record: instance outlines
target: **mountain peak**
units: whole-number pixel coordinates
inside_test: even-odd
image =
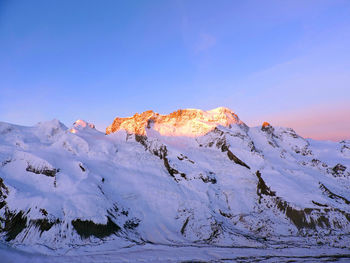
[[[70,130],[71,133],[77,133],[78,130],[80,130],[88,128],[95,129],[95,125],[91,123],[89,123],[83,120],[79,119],[73,123],[73,127]]]
[[[269,122],[263,122],[262,127],[263,128],[265,128],[271,126]]]
[[[106,132],[108,134],[116,132],[120,130],[125,130],[129,133],[141,135],[147,135],[147,128],[152,128],[162,135],[169,136],[185,136],[194,137],[203,135],[209,132],[218,126],[222,126],[229,127],[234,124],[246,126],[233,111],[224,107],[220,107],[208,111],[204,111],[199,109],[180,109],[167,115],[163,115],[156,113],[152,110],[146,111],[140,114],[137,113],[131,117],[121,118],[117,117],[110,126],[107,127]]]
[[[263,122],[262,127],[261,125],[261,130],[265,132],[270,133],[270,134],[273,133],[274,129],[269,122]]]

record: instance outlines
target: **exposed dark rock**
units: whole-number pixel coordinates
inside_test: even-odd
[[[137,228],[139,226],[140,220],[136,218],[132,218],[134,219],[130,219],[125,222],[123,226],[126,229],[132,229],[130,230]]]
[[[261,199],[264,195],[270,197],[275,204],[278,210],[285,214],[288,219],[296,226],[298,230],[305,229],[310,229],[315,230],[317,226],[321,228],[328,228],[332,227],[328,217],[328,213],[331,209],[324,208],[328,206],[317,203],[316,201],[311,201],[315,204],[322,207],[322,208],[311,208],[297,209],[292,207],[288,202],[277,196],[275,192],[270,189],[266,184],[261,176],[261,173],[257,170],[256,174],[259,180],[257,187],[257,193],[260,198],[258,203],[261,203]],[[333,228],[334,227],[342,228],[340,224],[333,224]],[[339,210],[345,217],[348,215],[347,213]],[[350,216],[346,219],[350,220]]]
[[[321,167],[325,168],[327,167],[327,163],[326,165],[325,163],[320,161],[321,160],[316,159],[312,159],[311,162],[311,166],[316,167],[323,166]]]
[[[45,231],[49,231],[53,225],[61,223],[60,222],[60,220],[58,219],[51,221],[49,219],[45,218],[41,219],[37,219],[29,221],[34,224],[40,231],[40,235]]]
[[[80,162],[79,165],[79,166],[82,171],[85,172],[86,170]]]
[[[245,135],[239,132],[237,132],[232,134],[227,134],[233,137],[236,137],[242,140],[243,140],[248,137],[246,136],[248,135]]]
[[[186,227],[189,221],[189,218],[191,217],[187,217],[182,227],[180,232],[181,232],[182,235],[184,235]]]
[[[178,170],[172,167],[171,167],[168,157],[167,159],[168,152],[167,147],[164,145],[163,145],[157,149],[153,149],[152,153],[157,156],[164,161],[163,162],[163,163],[165,167],[169,174],[170,175],[173,177],[176,182],[178,182],[178,179],[174,176],[178,174],[183,178],[187,180],[186,174],[184,173],[179,172]]]
[[[268,141],[269,145],[270,145],[275,148],[277,147],[276,143],[272,142],[273,141]]]
[[[147,150],[147,136],[143,135],[135,134],[135,140],[145,147]]]
[[[315,229],[316,225],[312,217],[308,220],[306,216],[307,213],[310,213],[311,210],[305,212],[305,210],[299,210],[294,208],[289,205],[289,203],[277,197],[275,200],[277,204],[277,208],[281,211],[285,213],[285,214],[298,229],[308,228],[313,229]]]
[[[176,182],[178,182],[178,179],[174,175],[178,174],[183,178],[187,180],[186,174],[185,173],[181,173],[176,169],[172,167],[171,166],[167,157],[167,148],[165,145],[161,145],[159,148],[155,148],[151,149],[148,144],[147,137],[148,136],[135,134],[135,140],[145,147],[145,150],[148,150],[153,154],[163,160],[163,163],[165,167],[169,174],[173,177]]]
[[[129,212],[125,210],[122,210],[121,213],[122,214],[126,216],[128,216]]]
[[[312,155],[312,151],[308,148],[308,145],[305,146],[301,148],[297,146],[291,148],[295,151],[295,153],[303,155],[303,156]]]
[[[334,193],[327,188],[324,184],[320,183],[319,183],[320,185],[320,189],[323,190],[324,194],[325,192],[329,198],[337,200],[341,200],[346,204],[350,204],[350,201],[343,197]]]
[[[219,237],[221,230],[222,232],[222,227],[221,223],[219,223],[216,221],[211,224],[211,229],[212,231],[209,237],[210,238],[208,238],[203,241],[206,241],[208,243],[212,243],[215,239]]]
[[[45,175],[49,177],[55,177],[56,175],[60,170],[61,169],[48,169],[50,168],[37,169],[34,167],[28,164],[27,169],[26,167],[26,171],[31,172],[37,174],[41,174]]]
[[[163,157],[163,159],[164,165],[168,172],[175,180],[176,181],[178,181],[175,176],[177,174],[178,174],[183,178],[187,180],[186,174],[185,173],[181,173],[176,169],[170,166],[169,161],[167,157]]]
[[[47,216],[48,214],[48,212],[44,209],[40,209],[39,211],[41,212],[43,216]]]
[[[209,182],[213,184],[216,184],[217,183],[217,179],[215,178],[214,173],[210,172],[208,172],[210,173],[205,175],[201,174],[200,175],[200,179],[205,183],[209,183]]]
[[[175,178],[175,176],[173,175],[180,173],[177,170],[171,167],[167,158],[167,157],[164,156],[163,159],[164,165],[170,175]]]
[[[253,152],[260,153],[261,155],[261,151],[256,148],[254,142],[252,141],[251,140],[248,144],[249,147],[252,153]]]
[[[345,171],[347,168],[343,165],[338,163],[338,164],[333,167],[332,170],[332,174],[335,176],[343,176]]]
[[[0,201],[0,209],[1,209],[7,204],[6,201]]]
[[[181,156],[177,156],[178,159],[182,161],[183,160],[185,160],[193,164],[194,164],[194,161],[191,160],[186,156],[182,154],[179,155]]]
[[[110,218],[111,217],[107,217],[108,221],[107,220],[107,224],[97,224],[90,220],[83,220],[77,219],[72,221],[72,224],[77,233],[79,234],[81,238],[85,239],[92,236],[102,239],[103,238],[111,235],[117,233],[120,229],[120,227],[113,222]]]
[[[213,131],[210,132],[214,134],[215,134],[219,136],[225,135],[224,134],[224,132],[218,128],[216,126]]]
[[[226,139],[224,138],[218,138],[220,139],[216,140],[216,147],[219,149],[221,149],[222,146],[226,144]]]
[[[259,204],[261,201],[262,195],[272,196],[276,196],[276,193],[269,188],[266,184],[264,180],[262,179],[260,171],[258,171],[257,170],[256,175],[258,178],[257,190],[257,194],[259,197]]]
[[[317,219],[317,223],[319,227],[326,228],[330,228],[331,226],[328,218],[324,215],[320,215]]]
[[[315,201],[312,201],[312,203],[318,206],[325,207],[329,207],[327,205],[319,203]]]
[[[108,209],[107,212],[112,218],[116,219],[119,214],[118,211],[119,213],[119,209],[117,205],[118,204],[114,204],[112,208]],[[123,214],[123,211],[122,212]]]
[[[262,125],[261,130],[269,134],[273,134],[274,130],[274,129],[268,122],[264,122]]]
[[[228,213],[226,213],[219,209],[219,213],[223,216],[227,218],[232,218],[232,215]]]
[[[235,162],[235,163],[245,167],[249,169],[251,168],[248,165],[242,161],[236,156],[232,153],[226,145],[225,143],[221,148],[222,152],[227,152],[227,155],[230,160]]]
[[[1,166],[5,166],[6,165],[12,161],[11,159],[6,159],[8,160],[4,160],[1,164]]]
[[[3,179],[0,176],[0,197],[1,199],[5,199],[9,193],[9,191],[7,187],[4,183]]]
[[[25,216],[23,211],[20,211],[17,213],[12,212],[7,210],[5,213],[5,217],[4,219],[5,225],[3,229],[1,229],[1,232],[5,232],[6,234],[6,241],[10,241],[15,239],[19,233],[20,233],[26,228],[27,224],[27,217]]]
[[[294,131],[295,130],[291,128],[287,128],[284,132],[283,130],[283,133],[287,134],[292,137],[295,138],[301,138],[301,137],[297,135],[298,134]]]
[[[313,166],[317,166],[322,162],[320,160],[316,159],[312,159],[311,163],[312,163]]]
[[[155,148],[151,150],[152,155],[153,154],[161,159],[165,158],[163,157],[167,155],[167,149],[165,145],[161,145],[159,148]]]
[[[348,143],[344,140],[339,143],[342,145],[341,149],[341,153],[350,152],[350,145],[348,144],[346,144]]]
[[[102,195],[106,195],[105,194],[101,186],[101,185],[96,186],[98,187],[98,188],[102,194]]]

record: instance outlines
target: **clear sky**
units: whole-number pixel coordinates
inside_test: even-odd
[[[244,122],[251,126],[267,121],[274,125],[290,126],[305,137],[336,140],[350,137],[350,0],[309,0],[249,1],[161,0],[157,1],[145,0],[106,1],[70,0],[0,0],[0,121],[29,125],[45,120],[56,118],[69,126],[77,119],[83,119],[95,123],[101,131],[117,116],[123,117],[151,109],[164,115],[180,108],[198,108],[206,110],[220,106],[227,106],[237,113]]]

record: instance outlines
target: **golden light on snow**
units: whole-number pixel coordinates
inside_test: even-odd
[[[262,127],[265,128],[272,125],[269,124],[271,123],[266,122],[263,122]]]
[[[78,120],[73,124],[76,126],[80,126],[85,128],[87,125],[88,124],[84,121],[80,119]]]
[[[213,130],[218,126],[223,126],[228,127],[234,124],[245,125],[238,117],[235,113],[228,109],[223,107],[220,107],[212,110],[206,111],[195,109],[185,109],[176,111],[167,115],[162,115],[151,111],[147,111],[140,114],[136,113],[134,116],[126,118],[116,118],[112,125],[108,126],[106,130],[107,134],[119,131],[120,130],[124,130],[130,133],[141,135],[146,135],[149,133],[158,133],[163,136],[173,136],[196,137],[204,135]]]
[[[74,134],[77,133],[77,130],[73,128],[69,130],[70,132]]]

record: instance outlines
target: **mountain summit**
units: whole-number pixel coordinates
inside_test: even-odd
[[[132,134],[147,135],[147,129],[151,128],[163,136],[187,136],[192,137],[201,136],[215,129],[215,127],[220,126],[229,127],[234,124],[237,124],[245,127],[246,126],[233,111],[224,107],[220,107],[207,111],[196,109],[188,109],[178,110],[167,115],[163,115],[153,112],[152,110],[144,112],[140,114],[136,113],[134,116],[125,118],[115,118],[112,124],[106,128],[106,133],[108,134],[116,132],[120,130],[124,130]]]
[[[76,133],[80,130],[93,129],[95,129],[95,125],[91,123],[89,123],[83,120],[79,119],[73,123],[73,127],[69,130],[71,133]]]

